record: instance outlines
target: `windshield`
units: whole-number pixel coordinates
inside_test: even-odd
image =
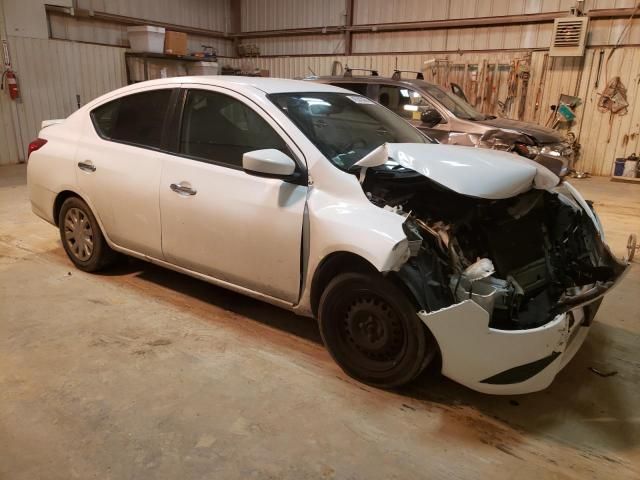
[[[271,94],[267,97],[296,124],[296,125],[332,163],[343,170],[347,170],[371,151],[385,143],[432,143],[429,139],[392,112],[367,98],[356,94],[314,92],[310,93],[291,93]]]
[[[439,102],[455,116],[462,119],[478,121],[486,119],[486,116],[476,110],[463,99],[451,92],[449,92],[439,86],[431,84],[421,84],[422,88]]]

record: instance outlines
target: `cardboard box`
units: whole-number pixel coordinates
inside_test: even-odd
[[[187,55],[187,34],[185,33],[170,31],[166,31],[165,34],[164,52],[167,54],[180,55]]]

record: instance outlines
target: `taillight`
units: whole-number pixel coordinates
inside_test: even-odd
[[[28,159],[32,153],[38,150],[47,143],[47,140],[40,138],[38,138],[34,140],[28,145]]]

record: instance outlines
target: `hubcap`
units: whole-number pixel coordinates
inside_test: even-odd
[[[71,208],[66,213],[64,221],[64,238],[69,249],[76,258],[82,261],[86,261],[91,257],[93,250],[93,233],[91,225],[87,216],[83,211],[77,208]]]

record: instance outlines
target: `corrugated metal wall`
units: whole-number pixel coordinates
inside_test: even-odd
[[[551,43],[553,23],[539,24],[489,27],[400,32],[364,33],[354,34],[353,45],[354,53],[390,52],[449,51],[493,50],[510,49],[548,49]],[[588,45],[611,45],[615,44],[627,21],[626,19],[595,19],[590,22]],[[634,19],[625,44],[640,44],[640,19]],[[289,54],[295,53],[289,50]]]
[[[291,0],[241,0],[241,31],[259,31],[290,28],[305,28],[309,27],[345,25],[345,0],[315,0],[311,1]]]
[[[69,40],[119,46],[128,47],[127,26],[120,24],[94,21],[86,18],[76,18],[54,13],[48,15],[52,39]],[[202,50],[201,44],[212,46],[220,56],[230,56],[234,54],[232,40],[199,36],[190,34],[188,38],[188,50],[193,51]]]
[[[445,0],[435,1],[413,0],[355,0],[354,24],[362,24],[404,22],[436,20],[526,14],[561,11],[567,11],[576,4],[575,0]],[[634,6],[634,0],[586,0],[585,9],[629,8]]]
[[[338,34],[249,39],[245,43],[258,43],[263,55],[278,56],[270,58],[221,60],[235,66],[254,62],[258,68],[270,70],[272,76],[297,77],[330,74],[334,60],[355,67],[375,67],[384,75],[390,75],[396,63],[404,69],[422,70],[425,61],[435,58],[448,59],[447,75],[440,69],[425,71],[429,80],[443,84],[453,81],[469,86],[474,85],[469,76],[473,65],[491,72],[495,99],[503,101],[506,96],[506,79],[511,63],[528,56],[531,63],[532,78],[528,89],[524,118],[544,124],[561,93],[577,95],[583,99],[573,131],[581,134],[583,152],[579,166],[597,174],[609,174],[613,159],[640,149],[640,108],[634,108],[640,100],[640,47],[621,47],[613,57],[607,72],[603,72],[599,88],[594,88],[599,48],[589,48],[584,59],[562,58],[547,62],[544,83],[542,75],[545,52],[524,49],[547,49],[551,39],[552,23],[535,25],[419,31],[415,32],[358,33],[353,35],[354,56],[344,57],[344,37]],[[123,49],[11,36],[10,42],[24,97],[22,103],[11,102],[0,95],[0,163],[23,158],[25,145],[37,132],[41,119],[67,116],[75,107],[75,95],[80,94],[82,104],[99,94],[125,84]],[[354,24],[445,19],[560,11],[573,5],[573,0],[444,0],[437,2],[418,0],[354,0]],[[229,30],[231,0],[191,0],[187,2],[140,0],[79,0],[78,7],[117,14],[222,31]],[[242,31],[256,31],[342,25],[345,20],[345,0],[242,0]],[[123,45],[126,41],[125,28],[112,24],[53,16],[50,23],[53,35],[68,39]],[[597,109],[597,101],[605,81],[618,73],[628,89],[630,107],[628,116],[611,118]],[[591,21],[589,39],[590,45],[614,45],[625,25],[627,19],[600,19]],[[221,55],[233,55],[232,42],[191,36],[191,48],[198,48],[201,43],[214,44]],[[628,8],[634,6],[634,0],[587,0],[587,9]],[[497,101],[487,102],[475,93],[471,100],[486,112],[498,113]],[[623,44],[640,45],[640,22],[635,22]],[[505,113],[512,116],[523,92],[520,88],[518,96]]]
[[[523,119],[546,125],[552,112],[550,107],[557,104],[561,94],[575,95],[583,99],[583,104],[576,109],[577,119],[570,130],[578,134],[582,148],[577,167],[596,175],[609,175],[615,158],[627,156],[634,152],[640,152],[640,47],[621,47],[615,52],[605,73],[603,65],[598,88],[594,87],[598,68],[599,48],[588,48],[584,58],[559,57],[554,60],[548,58],[544,80],[542,73],[545,52],[532,52],[530,60],[532,75],[524,102],[526,106]],[[368,55],[336,56],[280,57],[251,60],[258,68],[270,70],[271,77],[298,78],[308,76],[312,72],[318,75],[330,75],[334,61],[356,68],[376,68],[383,77],[392,74],[396,64],[403,69],[423,71],[425,61],[433,59],[449,60],[448,74],[444,74],[443,67],[424,70],[427,80],[444,86],[452,80],[464,86],[471,102],[486,113],[501,114],[497,101],[487,103],[475,95],[470,81],[465,83],[463,75],[465,65],[486,68],[492,73],[498,64],[498,76],[491,76],[492,90],[496,99],[505,102],[507,95],[508,66],[514,61],[527,59],[528,52],[478,52],[480,53],[452,54]],[[626,116],[614,116],[598,111],[597,102],[607,80],[616,75],[620,76],[628,90],[629,112]],[[523,91],[520,84],[516,97],[503,115],[515,118]],[[243,59],[227,60],[238,67],[249,60]],[[473,71],[469,68],[467,72],[469,81]],[[604,49],[605,60],[611,50]]]
[[[14,163],[25,160],[26,145],[36,137],[43,119],[64,118],[77,109],[77,100],[76,95],[80,95],[80,103],[84,104],[102,94],[126,84],[123,49],[119,48],[62,41],[15,37],[8,38],[14,68],[19,74],[21,101],[11,103],[16,110],[18,135],[8,139],[13,146],[13,150],[3,152],[0,146],[0,163]]]
[[[18,142],[16,114],[16,107],[15,102],[11,101],[3,90],[0,94],[0,165],[5,164],[16,163],[20,157],[18,150]],[[3,2],[0,0],[0,39],[6,38],[4,11]],[[0,63],[0,67],[2,67],[3,63]]]
[[[77,0],[78,8],[86,9],[125,16],[152,20],[161,22],[225,32],[229,30],[230,14],[230,5],[229,0],[123,0]]]

